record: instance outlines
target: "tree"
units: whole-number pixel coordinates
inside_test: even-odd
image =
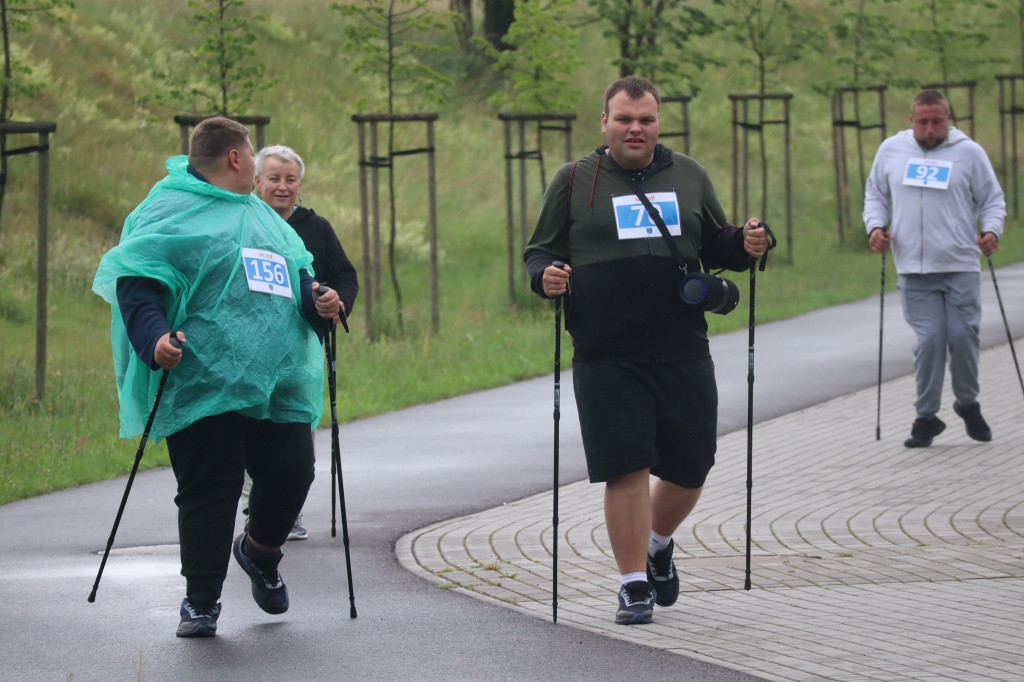
[[[1024,73],[1024,0],[1010,0],[1006,3],[1014,12],[1017,27],[1018,39],[1020,44],[1019,61],[1019,65],[1021,69],[1021,73]]]
[[[582,62],[577,53],[578,32],[566,22],[575,5],[574,0],[520,0],[515,11],[515,19],[504,37],[509,49],[501,51],[485,43],[485,53],[495,59],[494,69],[509,79],[511,90],[498,92],[489,100],[501,107],[507,107],[515,111],[530,113],[556,112],[573,107],[580,93],[566,80]]]
[[[472,0],[450,0],[450,8],[452,13],[457,37],[460,48],[464,53],[469,52],[472,47],[471,40],[473,36],[473,23]]]
[[[757,71],[756,81],[758,94],[767,94],[770,75],[779,75],[781,66],[799,59],[804,49],[820,42],[806,18],[797,11],[789,0],[721,0],[725,10],[721,21],[726,27],[726,33],[741,49],[753,54],[753,59],[740,56],[740,63],[753,63]]]
[[[430,53],[443,52],[445,48],[428,44],[410,37],[445,29],[445,19],[451,16],[430,12],[426,0],[364,0],[356,5],[331,4],[342,18],[349,20],[342,28],[342,41],[341,50],[354,74],[372,80],[382,81],[380,89],[368,88],[368,93],[357,101],[359,109],[384,104],[388,114],[395,113],[398,100],[414,107],[426,102],[439,103],[443,101],[442,88],[451,84],[451,80],[431,68],[423,58]],[[385,99],[382,103],[377,92],[383,93]]]
[[[599,17],[610,24],[604,35],[618,42],[619,56],[614,62],[619,68],[621,76],[640,75],[658,83],[663,90],[684,85],[696,92],[691,66],[699,70],[715,62],[699,50],[689,49],[688,43],[692,37],[710,35],[718,26],[703,9],[688,5],[686,0],[589,0]]]
[[[3,71],[0,80],[0,123],[11,121],[14,113],[13,102],[16,98],[32,99],[46,84],[31,81],[28,77],[32,75],[32,69],[27,65],[15,61],[12,55],[12,32],[25,33],[31,31],[31,18],[45,16],[60,21],[62,17],[60,11],[74,8],[73,0],[0,0],[0,31],[3,43]],[[2,210],[6,189],[8,170],[6,136],[0,134],[0,214]]]
[[[987,0],[979,0],[967,6],[952,0],[919,0],[924,16],[924,21],[910,31],[909,42],[917,47],[916,52],[927,57],[930,69],[938,66],[942,82],[950,83],[954,70],[961,72],[959,78],[964,78],[964,71],[969,75],[980,66],[991,64],[993,59],[984,55],[982,48],[989,40],[989,32],[978,18],[976,12],[993,9],[995,4]]]
[[[843,241],[845,233],[853,224],[853,195],[862,199],[867,167],[866,162],[864,132],[866,128],[861,104],[863,95],[875,98],[878,103],[877,123],[870,127],[877,128],[880,138],[884,140],[884,87],[891,85],[910,88],[913,84],[909,78],[901,78],[890,67],[897,62],[897,47],[901,44],[895,25],[887,11],[896,0],[830,0],[830,4],[840,11],[831,28],[837,47],[837,64],[842,70],[836,80],[814,85],[814,89],[832,97],[834,169],[836,181],[836,200],[839,240]],[[848,171],[847,134],[852,129],[859,179],[855,191],[851,191],[851,178]],[[852,116],[848,112],[847,104],[852,104]]]
[[[396,114],[396,99],[411,104],[443,101],[442,88],[452,83],[450,79],[435,71],[420,59],[421,55],[445,50],[413,39],[409,35],[425,34],[445,28],[444,22],[452,17],[431,12],[425,0],[366,0],[358,5],[331,4],[341,17],[351,20],[342,27],[342,51],[348,60],[353,73],[372,80],[383,80],[382,88],[367,88],[370,94],[359,99],[356,105],[362,108],[375,102],[374,92],[382,91],[386,99],[386,113]],[[387,143],[389,207],[390,226],[388,248],[388,261],[392,286],[395,293],[398,326],[400,331],[404,330],[402,294],[396,267],[397,225],[393,160],[395,151],[394,122],[389,122]]]
[[[256,36],[253,26],[266,20],[260,13],[247,17],[239,13],[244,5],[243,0],[188,0],[188,6],[195,10],[189,32],[202,36],[202,41],[189,58],[191,68],[183,69],[177,73],[162,70],[154,71],[153,75],[160,83],[161,90],[140,99],[174,109],[183,109],[200,114],[215,113],[224,116],[238,115],[248,107],[257,93],[270,89],[280,82],[282,78],[266,78],[266,64],[254,60]]]
[[[899,77],[892,68],[900,42],[900,35],[886,7],[901,0],[831,0],[830,4],[840,10],[839,16],[831,28],[838,45],[836,63],[846,70],[837,83],[818,89],[831,90],[835,85],[857,87],[879,83],[896,86],[910,86],[910,79]]]

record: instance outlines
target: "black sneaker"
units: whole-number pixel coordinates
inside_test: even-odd
[[[616,624],[647,624],[652,622],[656,593],[647,582],[635,581],[621,587],[618,593],[618,609],[615,620]]]
[[[982,416],[979,403],[976,402],[965,407],[958,401],[953,404],[954,412],[964,420],[967,434],[973,439],[979,441],[986,442],[990,441],[992,437],[992,433],[990,428]]]
[[[251,579],[252,587],[252,594],[257,605],[267,613],[278,614],[286,612],[289,607],[288,593],[277,567],[283,555],[279,549],[272,560],[273,566],[261,567],[244,552],[243,543],[248,534],[242,533],[233,541],[233,555],[240,566]]]
[[[181,621],[176,631],[176,636],[189,638],[196,637],[211,637],[215,635],[217,628],[217,620],[221,611],[221,604],[219,603],[211,607],[192,605],[186,597],[182,602],[180,609]]]
[[[653,557],[649,555],[647,559],[647,577],[649,584],[654,587],[656,594],[656,602],[659,606],[666,607],[671,606],[677,601],[679,590],[679,580],[672,556],[675,542],[671,540],[667,547],[655,553]]]
[[[911,437],[905,441],[904,445],[908,448],[912,448],[927,447],[931,445],[933,438],[943,432],[946,427],[945,423],[937,417],[933,417],[929,419],[916,418],[913,424]]]

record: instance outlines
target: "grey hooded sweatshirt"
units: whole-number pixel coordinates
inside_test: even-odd
[[[980,250],[975,243],[979,230],[1001,236],[1006,215],[1005,198],[991,163],[984,149],[961,131],[951,125],[947,140],[931,151],[922,149],[915,139],[911,129],[903,130],[881,143],[866,185],[863,218],[867,231],[888,226],[893,238],[892,246],[896,268],[900,274],[920,274],[954,272],[980,272]]]

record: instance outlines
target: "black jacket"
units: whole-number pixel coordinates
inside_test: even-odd
[[[359,288],[356,270],[343,249],[330,223],[307,208],[298,206],[287,221],[300,237],[313,257],[313,268],[315,281],[329,286],[337,291],[344,305],[347,315],[351,316]]]

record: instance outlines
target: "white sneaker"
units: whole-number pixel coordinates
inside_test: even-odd
[[[302,514],[300,513],[295,522],[292,529],[287,536],[287,540],[304,540],[308,538],[308,534],[307,529],[304,528],[301,523],[302,519]]]

